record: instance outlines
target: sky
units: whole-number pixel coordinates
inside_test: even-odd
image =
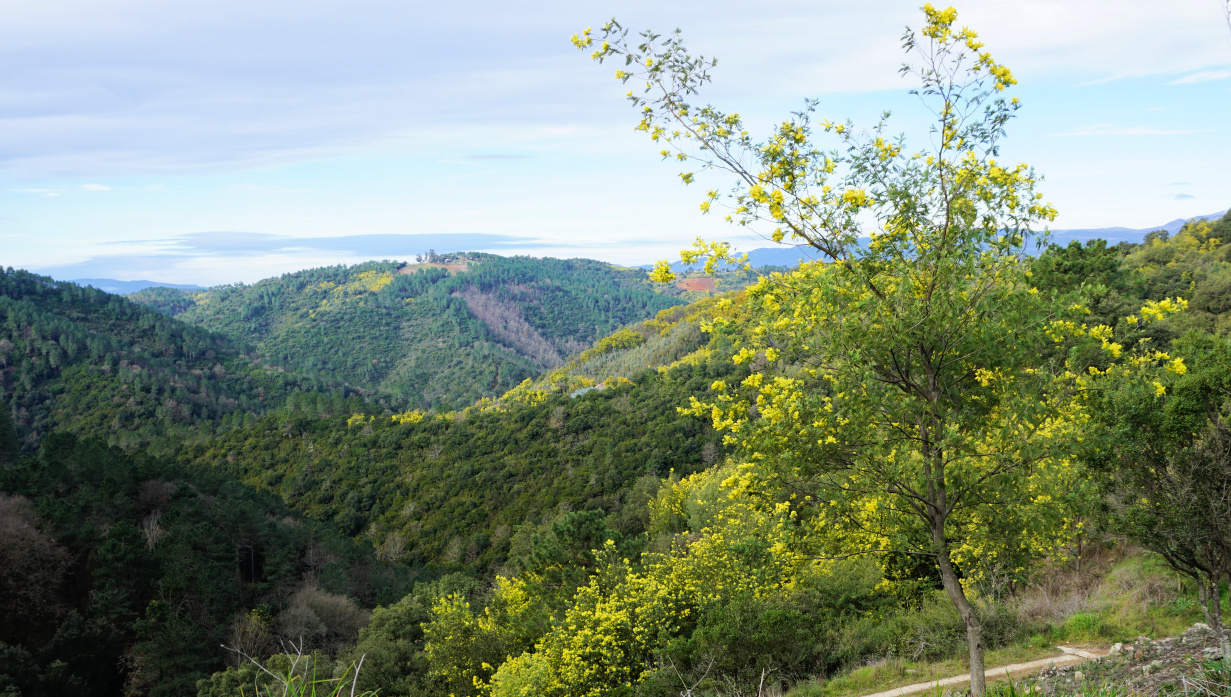
[[[922,24],[916,1],[836,2],[623,1],[493,2],[210,0],[5,0],[0,37],[0,263],[64,278],[108,278],[205,285],[245,282],[310,267],[385,258],[406,260],[429,249],[594,258],[635,265],[671,256],[698,236],[732,241],[740,250],[771,246],[757,235],[698,213],[705,187],[726,185],[720,178],[686,186],[642,133],[609,64],[592,63],[569,43],[569,35],[614,17],[632,29],[681,30],[693,51],[720,58],[713,82],[697,100],[740,113],[756,137],[813,97],[823,117],[869,125],[885,108],[894,112],[889,129],[922,146],[927,136],[921,108],[899,73],[903,27]],[[959,4],[959,23],[976,29],[996,59],[1014,71],[1023,108],[1011,126],[1001,159],[1027,162],[1046,178],[1040,189],[1061,212],[1054,228],[1143,227],[1226,209],[1231,203],[1231,32],[1222,0],[973,0]]]

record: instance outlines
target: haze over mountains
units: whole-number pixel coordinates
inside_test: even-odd
[[[474,234],[404,235],[358,235],[317,239],[283,237],[272,235],[229,233],[206,234],[198,233],[176,248],[176,259],[196,253],[247,253],[283,251],[297,249],[333,250],[342,253],[362,253],[373,259],[382,258],[410,259],[429,246],[439,249],[442,254],[462,253],[474,250],[497,251],[510,245],[507,236]],[[1052,230],[1052,242],[1063,245],[1074,240],[1106,239],[1111,244],[1122,242],[1140,243],[1148,232],[1161,229],[1173,234],[1188,220],[1176,219],[1164,224],[1142,228],[1110,227],[1104,228]],[[110,278],[76,278],[52,271],[52,277],[118,294],[134,293],[152,287],[164,287],[185,290],[203,290],[205,286],[145,280],[118,280]],[[806,247],[772,246],[748,250],[749,261],[754,268],[771,267],[790,267],[815,256]],[[1211,220],[1221,217],[1225,211],[1195,217],[1196,220]],[[636,268],[650,269],[654,264],[645,262]],[[672,268],[686,268],[677,262]],[[601,251],[591,256],[601,256]]]

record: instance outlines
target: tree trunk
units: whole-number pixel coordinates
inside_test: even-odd
[[[949,555],[948,547],[944,538],[943,524],[938,528],[933,525],[933,537],[937,552],[938,565],[945,590],[965,624],[970,660],[970,685],[972,697],[980,697],[984,693],[986,685],[982,624],[974,608],[967,599]]]
[[[1220,582],[1218,576],[1211,576],[1208,580],[1200,578],[1200,572],[1198,572],[1198,582],[1199,594],[1205,616],[1208,624],[1218,640],[1223,661],[1231,664],[1231,638],[1222,622]]]

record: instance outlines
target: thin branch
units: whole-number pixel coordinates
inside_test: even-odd
[[[937,557],[936,553],[913,552],[904,550],[884,549],[866,550],[838,556],[807,556],[783,558],[774,560],[780,563],[798,561],[830,561],[843,560],[868,554],[876,554],[880,553],[891,554],[900,554],[913,556],[930,557]]]

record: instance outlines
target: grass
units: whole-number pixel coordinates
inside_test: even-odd
[[[1095,552],[1081,568],[1064,567],[1039,575],[1046,580],[1008,601],[1016,608],[1022,627],[1032,627],[1032,633],[1004,648],[988,651],[984,660],[989,668],[1059,655],[1056,645],[1067,644],[1105,647],[1117,642],[1133,642],[1139,634],[1155,638],[1177,635],[1204,618],[1193,584],[1173,572],[1155,555],[1131,549],[1109,547]],[[954,656],[945,660],[930,662],[909,662],[896,657],[854,669],[830,679],[799,684],[787,697],[851,697],[955,676],[968,672],[966,656]],[[1091,684],[1080,687],[1082,697],[1114,697],[1122,693],[1112,686]],[[1018,697],[1037,694],[1031,689],[1005,683],[996,687],[995,697]],[[989,672],[989,682],[997,677]]]
[[[968,660],[956,658],[938,662],[912,662],[899,659],[891,659],[872,665],[859,668],[827,681],[805,684],[788,693],[789,697],[851,697],[923,682],[930,682],[962,674],[968,671]],[[1057,649],[1028,646],[1013,646],[985,652],[985,664],[990,668],[1062,655]]]
[[[985,697],[1043,697],[1044,693],[1035,684],[1021,683],[1010,680],[989,685]],[[1100,683],[1087,682],[1082,684],[1075,690],[1067,695],[1056,693],[1054,697],[1124,697],[1129,694],[1126,688],[1120,687],[1106,682]]]
[[[239,686],[240,697],[360,697],[378,697],[375,691],[357,692],[358,676],[364,661],[362,655],[357,664],[353,663],[346,667],[340,676],[335,678],[325,678],[316,676],[320,661],[318,654],[304,654],[302,638],[299,643],[289,642],[289,649],[294,653],[275,654],[264,664],[239,649],[230,649],[259,670],[250,691],[245,683]]]

